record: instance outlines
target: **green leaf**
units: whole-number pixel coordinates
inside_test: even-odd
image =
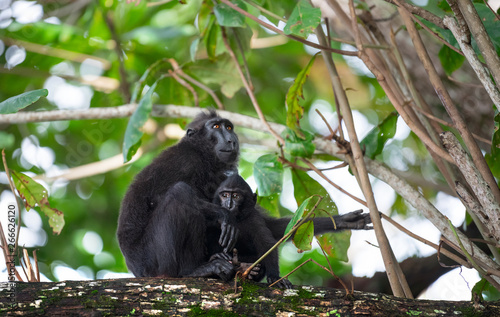
[[[245,24],[245,17],[240,13],[223,3],[219,3],[214,6],[214,13],[220,26],[229,27],[243,27]],[[241,1],[237,0],[231,2],[243,10],[246,10],[246,5]]]
[[[152,109],[153,103],[152,96],[158,82],[155,82],[140,100],[137,108],[131,117],[128,124],[126,129],[125,134],[123,145],[123,150],[124,162],[128,162],[133,156],[137,151],[140,146],[143,133],[141,129],[149,117]]]
[[[447,75],[451,75],[454,71],[458,70],[463,64],[465,60],[465,57],[459,54],[445,45],[443,45],[438,54],[438,56],[445,71]]]
[[[372,129],[368,134],[359,144],[365,149],[365,156],[374,159],[378,154],[382,153],[382,151],[386,142],[395,135],[398,116],[396,112],[392,112],[377,126]]]
[[[260,193],[257,197],[257,204],[265,210],[270,215],[273,217],[280,217],[280,197],[279,193],[278,193],[267,196],[261,196]]]
[[[293,242],[294,244],[297,248],[297,252],[300,253],[311,250],[312,248],[312,242],[314,235],[314,225],[312,221],[307,221],[298,228],[293,238]]]
[[[321,9],[312,7],[312,6],[308,0],[301,0],[297,5],[290,16],[286,25],[283,30],[285,34],[289,35],[291,34],[305,38],[310,34],[313,33],[316,28],[321,22]]]
[[[0,149],[7,149],[11,148],[14,144],[15,143],[15,139],[14,135],[8,133],[3,131],[0,131]]]
[[[162,60],[157,60],[157,61],[150,65],[146,70],[141,77],[138,82],[135,83],[131,98],[131,103],[135,103],[137,99],[144,90],[148,76],[155,70],[165,62]]]
[[[117,34],[122,34],[128,31],[135,29],[144,24],[144,21],[148,19],[149,15],[147,13],[147,1],[140,1],[137,5],[128,3],[125,1],[119,1],[111,16],[113,17],[113,25],[115,26]]]
[[[39,89],[37,90],[29,91],[16,96],[10,98],[0,103],[0,114],[8,114],[15,113],[24,108],[32,104],[37,101],[40,97],[48,95],[48,89]]]
[[[243,84],[234,63],[227,54],[224,54],[219,56],[213,61],[207,59],[198,61],[185,66],[182,70],[196,78],[202,79],[203,83],[208,84],[215,84],[219,86],[222,93],[228,98],[232,98],[237,91],[243,87]]]
[[[315,145],[311,142],[314,138],[313,134],[307,131],[300,130],[302,135],[304,138],[299,137],[294,131],[287,127],[285,131],[281,134],[285,140],[285,152],[286,152],[293,156],[300,157],[308,158],[312,157],[315,149]]]
[[[282,164],[278,161],[278,157],[272,154],[268,154],[262,156],[258,158],[254,165],[254,177],[257,184],[258,188],[259,195],[264,196],[268,196],[276,193],[280,193],[282,189],[283,175],[284,172]]]
[[[305,211],[310,212],[308,211],[310,210],[306,209],[309,203],[312,198],[312,196],[303,201],[294,214],[294,215],[288,224],[285,230],[284,235],[284,236],[288,234],[297,223],[301,220],[303,216]]]
[[[54,208],[51,208],[49,204],[47,190],[41,185],[25,174],[19,173],[13,170],[10,170],[13,180],[21,198],[24,202],[27,211],[36,206],[49,218],[49,224],[52,229],[54,234],[59,234],[64,226],[64,216],[62,212]]]
[[[200,38],[195,38],[197,39],[194,39],[190,46],[190,54],[191,60],[192,62],[196,61],[196,58],[200,41]]]
[[[335,203],[330,196],[324,187],[314,179],[306,172],[298,169],[292,169],[292,180],[294,188],[294,196],[296,200],[299,205],[309,197],[313,195],[318,195],[323,197],[317,208],[315,212],[316,216],[327,216],[334,215],[338,214],[338,209]]]
[[[316,237],[318,242],[326,253],[330,256],[342,261],[347,262],[348,260],[347,252],[350,245],[351,230],[346,230],[338,232],[322,234]]]
[[[307,65],[297,76],[293,84],[289,89],[287,93],[286,99],[287,111],[287,117],[286,122],[288,127],[292,128],[297,133],[299,125],[299,121],[302,117],[304,112],[304,108],[299,104],[299,99],[303,99],[303,86],[311,70],[311,68],[317,55],[316,53],[311,59]]]
[[[216,57],[216,53],[218,38],[218,36],[220,32],[220,26],[215,23],[215,18],[213,17],[212,16],[206,29],[206,35],[203,39],[205,43],[207,54],[210,60],[214,61]]]
[[[475,284],[472,290],[472,293],[478,295],[481,300],[492,301],[496,301],[500,299],[500,292],[485,279],[484,278]]]
[[[492,136],[492,140],[491,151],[484,156],[493,174],[496,178],[500,178],[500,114],[497,110],[494,119],[494,132]]]
[[[483,3],[474,3],[475,8],[482,21],[487,33],[494,45],[497,52],[500,52],[500,21],[496,17],[494,13]],[[480,52],[477,53],[480,54]]]

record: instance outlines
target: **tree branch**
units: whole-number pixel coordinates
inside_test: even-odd
[[[471,0],[456,0],[460,9],[475,40],[481,53],[485,60],[490,72],[495,80],[497,89],[500,89],[500,59],[490,38],[487,33],[485,28]]]
[[[500,191],[496,182],[484,158],[480,149],[474,139],[468,127],[457,108],[455,106],[450,96],[438,74],[433,64],[413,22],[410,13],[403,7],[398,8],[404,21],[410,36],[416,49],[416,52],[424,67],[435,90],[443,105],[455,124],[455,125],[471,154],[475,164],[486,181],[491,188],[497,201],[500,201]],[[398,2],[401,0],[394,0]]]
[[[486,71],[483,65],[480,61],[473,48],[471,44],[461,30],[458,25],[456,21],[452,18],[448,16],[444,18],[444,23],[453,34],[464,54],[464,55],[480,81],[484,87],[492,101],[496,106],[499,112],[500,110],[500,93],[491,79],[489,75]]]

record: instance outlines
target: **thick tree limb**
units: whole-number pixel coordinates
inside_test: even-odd
[[[210,279],[197,279],[191,278],[177,279],[144,278],[138,279],[123,279],[88,281],[73,281],[42,283],[0,283],[0,315],[91,316],[102,315],[125,316],[161,315],[174,316],[210,315],[217,316],[225,313],[237,316],[300,316],[304,315],[327,316],[414,316],[461,316],[465,315],[484,316],[500,316],[500,304],[496,302],[473,303],[468,301],[437,301],[404,299],[381,294],[356,292],[348,295],[343,291],[331,288],[304,286],[299,286],[289,290],[283,290],[267,287],[262,284],[246,283],[238,287],[236,294],[233,285]]]
[[[459,27],[457,22],[453,18],[446,16],[443,21],[447,28],[452,32],[464,54],[464,55],[484,87],[488,94],[491,99],[496,106],[500,112],[500,93],[491,79],[488,73],[485,69],[482,63],[481,63],[472,46],[469,39],[463,33]]]
[[[490,38],[487,33],[482,21],[471,0],[456,0],[458,5],[473,36],[491,74],[495,80],[497,89],[500,89],[500,59]]]
[[[500,242],[500,205],[496,201],[490,188],[482,176],[474,165],[472,161],[452,132],[447,131],[440,134],[444,146],[454,159],[457,165],[474,192],[486,214],[486,219],[483,218],[485,226],[488,228],[496,242]],[[481,217],[481,212],[477,216]]]

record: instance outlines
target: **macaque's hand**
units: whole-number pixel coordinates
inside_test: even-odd
[[[347,229],[368,230],[374,228],[368,224],[372,223],[369,213],[364,213],[361,209],[359,210],[353,211],[346,214],[342,215],[335,219],[337,230]]]

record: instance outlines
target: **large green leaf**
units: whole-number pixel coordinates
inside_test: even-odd
[[[278,161],[278,157],[272,154],[268,154],[262,156],[258,158],[254,165],[254,177],[258,187],[258,191],[259,195],[264,196],[268,196],[276,193],[280,193],[282,189],[283,175],[284,170],[282,164]]]
[[[459,54],[453,50],[448,47],[447,45],[443,45],[438,54],[438,56],[445,71],[447,75],[451,75],[451,74],[462,66],[465,60],[465,57]]]
[[[303,216],[308,214],[309,210],[307,208],[312,197],[308,197],[310,198],[305,199],[295,212],[293,217],[292,218],[289,222],[285,230],[284,235],[287,235],[297,223],[299,223]]]
[[[204,37],[204,41],[207,53],[210,60],[213,61],[216,59],[216,53],[218,38],[221,31],[220,26],[215,23],[215,19],[213,16],[207,26],[206,32],[206,36]]]
[[[297,252],[300,253],[311,250],[312,248],[312,242],[314,235],[314,225],[312,221],[307,221],[298,228],[293,238],[293,242],[294,244],[297,248]]]
[[[40,97],[48,95],[48,89],[39,89],[37,90],[29,91],[16,96],[10,98],[0,103],[0,114],[6,114],[15,113],[20,110],[32,104],[37,101]]]
[[[290,16],[284,29],[284,33],[288,35],[292,34],[298,36],[305,38],[310,34],[313,33],[316,28],[321,22],[321,9],[312,7],[312,6],[308,0],[301,0],[297,5]]]
[[[281,134],[285,140],[285,151],[293,156],[300,157],[308,158],[312,157],[316,146],[312,143],[314,136],[311,132],[301,130],[301,134],[303,138],[299,137],[294,131],[287,127],[285,131]]]
[[[395,135],[398,116],[396,112],[392,112],[377,126],[372,129],[368,134],[359,144],[365,149],[365,156],[373,159],[376,156],[381,153],[383,149],[386,142]]]
[[[236,11],[230,7],[226,4],[223,3],[219,3],[214,6],[214,13],[220,26],[231,27],[243,27],[245,24],[245,17],[240,13]],[[244,10],[246,10],[246,6],[241,0],[235,0],[237,1],[232,1],[235,5]]]
[[[13,180],[21,198],[24,202],[27,211],[35,207],[39,207],[42,212],[48,217],[50,226],[55,234],[59,234],[64,226],[65,222],[63,213],[55,208],[50,207],[47,190],[41,185],[25,174],[19,173],[13,170],[10,170]]]
[[[472,293],[478,296],[481,300],[494,301],[498,301],[500,298],[500,291],[490,284],[487,280],[483,278],[478,282],[475,284],[472,290]]]
[[[314,179],[306,172],[302,170],[296,169],[292,169],[292,180],[294,188],[294,196],[296,200],[299,205],[309,197],[313,195],[318,195],[324,197],[319,204],[317,209],[314,213],[318,216],[325,216],[334,215],[338,214],[338,209],[334,201],[330,197],[330,196],[324,187]]]
[[[158,82],[155,82],[140,100],[138,106],[136,110],[132,115],[130,119],[126,129],[125,134],[123,145],[123,150],[124,162],[128,162],[133,156],[137,151],[140,146],[143,133],[141,129],[149,117],[152,109],[153,103],[152,96]]]
[[[497,52],[500,52],[500,22],[492,11],[483,3],[474,3],[475,8],[482,21],[488,35],[492,41],[494,45]]]
[[[348,262],[347,252],[350,245],[351,230],[345,230],[343,231],[323,234],[316,237],[319,243],[323,249],[328,255],[342,261]]]
[[[300,71],[295,80],[293,84],[289,89],[287,93],[286,99],[287,111],[287,117],[286,122],[288,127],[299,133],[298,129],[299,125],[299,121],[302,117],[304,112],[304,108],[299,104],[299,100],[304,98],[303,95],[303,87],[310,72],[315,59],[317,55],[316,53],[310,60],[306,67]]]
[[[264,196],[258,195],[257,198],[257,204],[268,212],[268,214],[272,216],[273,217],[280,217],[280,197],[279,193],[276,193],[268,196]]]
[[[328,217],[338,214],[338,208],[324,187],[302,170],[294,169],[292,172],[292,179],[294,187],[294,194],[298,204],[311,195],[316,194],[323,197],[315,212],[316,217]],[[323,250],[330,256],[342,261],[347,261],[347,251],[350,245],[351,232],[347,230],[340,232],[322,234],[316,237]]]

